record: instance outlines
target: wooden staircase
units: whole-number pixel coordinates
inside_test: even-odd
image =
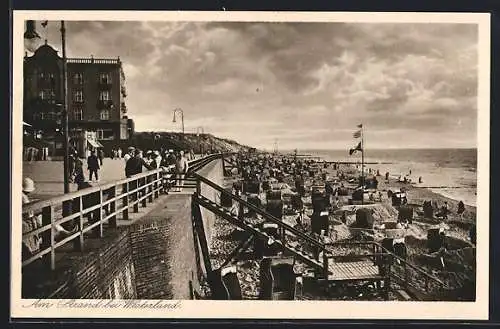
[[[276,240],[265,232],[258,226],[247,221],[240,219],[234,215],[227,209],[203,196],[195,194],[192,200],[199,205],[202,206],[211,211],[215,214],[223,218],[232,224],[258,237],[267,240],[272,240],[279,245],[284,252],[292,255],[306,264],[320,271],[324,270],[323,264],[317,260],[310,254],[286,243],[286,241],[280,240]],[[264,218],[269,220],[270,215],[262,211]],[[287,224],[280,222],[285,225]]]

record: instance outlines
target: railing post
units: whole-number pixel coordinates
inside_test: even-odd
[[[241,222],[242,221],[244,220],[244,205],[240,202],[238,202],[239,205],[238,218]]]
[[[155,182],[154,187],[154,197],[156,200],[159,196],[159,189],[161,185],[161,181],[159,184],[160,176],[161,178],[160,172],[156,172],[154,178]]]
[[[131,188],[136,190],[133,194],[133,200],[134,204],[133,207],[133,211],[134,213],[138,213],[139,211],[139,205],[138,201],[139,191],[138,192],[139,184],[139,179],[135,178],[137,179],[132,180],[134,181],[133,187]]]
[[[99,211],[95,213],[99,216],[98,217],[96,220],[99,222],[98,229],[98,237],[101,238],[103,237],[103,220],[102,222],[103,216],[103,195],[103,191],[101,188],[99,191]]]
[[[122,198],[122,207],[124,208],[122,212],[122,219],[124,220],[128,220],[129,218],[129,208],[128,210],[129,199],[130,195],[127,194],[129,190],[128,186],[129,186],[128,182],[122,185],[122,194],[124,194],[124,196]]]
[[[147,176],[140,179],[141,188],[140,193],[141,191],[141,197],[143,197],[142,201],[141,202],[143,208],[147,207],[147,188],[146,183],[147,185]]]
[[[41,234],[42,241],[41,246],[41,250],[46,250],[44,249],[50,248],[51,250],[49,254],[43,257],[44,263],[53,270],[55,269],[55,265],[54,232],[53,224],[54,216],[54,208],[51,206],[47,206],[42,209],[42,226],[50,225],[50,229],[45,231]]]
[[[201,196],[201,181],[198,179],[196,179],[196,194],[200,196]]]
[[[84,234],[83,230],[84,226],[84,222],[83,209],[84,209],[83,202],[83,197],[81,196],[80,195],[79,200],[80,215],[79,218],[79,230],[80,232],[79,243],[78,247],[79,251],[83,251],[84,247]]]
[[[323,267],[324,265],[323,274],[324,278],[328,283],[328,278],[329,270],[328,265],[329,267],[329,261],[328,256],[326,250],[323,250]]]
[[[108,219],[108,223],[110,228],[116,228],[117,226],[117,221],[116,214],[114,214],[116,211],[116,199],[109,204],[109,213],[113,215]],[[117,189],[115,184],[114,186],[110,188],[108,192],[108,196],[112,199],[116,197],[116,191]]]
[[[154,191],[154,186],[152,186],[156,183],[153,180],[155,174],[151,175],[149,175],[147,176],[147,180],[148,188],[147,188],[149,196],[148,199],[149,203],[153,203]]]
[[[223,172],[223,176],[225,177],[226,175],[226,171],[225,160],[224,153],[221,153],[222,168]]]
[[[63,201],[62,206],[62,216],[65,217],[69,216],[73,213],[72,208],[72,200],[65,200],[67,201]],[[64,223],[62,226],[64,227],[68,225],[69,224]]]
[[[384,290],[386,300],[389,300],[389,295],[391,283],[391,265],[393,261],[392,256],[393,255],[388,254],[388,260],[386,264],[387,268],[386,269],[384,286],[385,292]]]
[[[83,215],[82,211],[83,209],[83,205],[82,196],[79,196],[73,203],[73,213],[79,213],[78,217],[74,219],[75,226],[78,227],[78,231],[80,232],[80,236],[79,239],[74,239],[73,242],[73,247],[74,251],[82,251],[83,249],[83,232],[82,234],[83,226]]]

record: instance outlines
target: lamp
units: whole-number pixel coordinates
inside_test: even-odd
[[[26,29],[24,35],[24,43],[25,49],[33,53],[34,53],[41,43],[41,39],[40,35],[36,32],[35,21],[33,20],[27,20],[26,23]]]
[[[177,108],[173,110],[173,123],[176,123],[176,113],[180,113],[181,117],[182,127],[182,138],[184,138],[184,123],[183,110],[181,108]]]

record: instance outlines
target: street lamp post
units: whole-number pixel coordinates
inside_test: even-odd
[[[68,115],[67,92],[67,88],[68,84],[67,77],[67,70],[66,47],[66,36],[65,21],[61,19],[61,37],[62,49],[63,65],[62,72],[63,90],[62,103],[63,125],[64,138],[63,142],[64,152],[64,160],[63,164],[64,168],[64,193],[70,193],[69,182],[69,130]]]
[[[203,154],[202,147],[201,139],[200,134],[200,130],[202,135],[203,133],[204,135],[204,128],[200,126],[196,128],[196,133],[198,137],[199,146],[199,150],[201,155]]]
[[[176,113],[180,113],[181,117],[182,127],[182,139],[184,139],[184,132],[185,134],[184,127],[184,119],[183,110],[181,108],[177,108],[173,110],[173,121],[171,122],[175,123],[176,121]]]
[[[64,166],[64,193],[70,193],[69,184],[69,161],[68,157],[69,153],[69,133],[68,122],[67,99],[67,65],[66,54],[65,21],[61,20],[60,30],[61,34],[62,49],[63,65],[61,74],[62,88],[62,103],[61,103],[63,119],[62,126],[64,137],[63,145],[64,151],[63,168]],[[26,22],[26,31],[24,34],[24,38],[30,51],[34,52],[38,43],[37,43],[41,36],[36,32],[35,21],[30,20]]]

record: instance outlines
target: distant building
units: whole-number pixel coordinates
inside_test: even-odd
[[[67,58],[67,94],[70,140],[70,144],[83,156],[91,149],[101,147],[108,151],[113,147],[120,145],[122,141],[130,139],[133,133],[134,122],[127,117],[125,78],[120,59],[100,59],[92,57],[88,58]],[[30,124],[37,137],[43,140],[44,144],[49,146],[49,154],[53,156],[63,155],[62,110],[63,81],[62,77],[63,61],[55,49],[45,43],[35,51],[32,57],[25,56],[24,63],[24,106],[23,121]]]

